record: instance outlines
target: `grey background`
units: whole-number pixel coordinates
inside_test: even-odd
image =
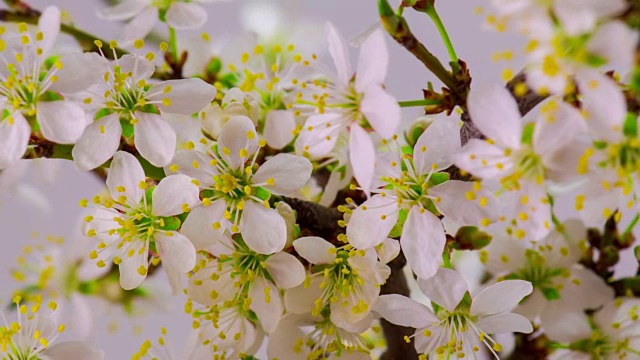
[[[43,181],[41,173],[33,170],[20,184],[34,184],[40,188],[51,206],[48,211],[35,210],[16,194],[15,188],[0,189],[0,298],[5,306],[15,285],[6,271],[15,264],[15,258],[24,244],[32,241],[34,231],[39,233],[41,238],[48,234],[71,237],[81,215],[81,209],[78,205],[79,199],[91,197],[102,190],[103,185],[94,175],[77,171],[71,163],[61,161],[57,178],[51,182]],[[517,71],[523,65],[519,56],[511,63],[495,63],[490,58],[495,51],[510,49],[518,54],[523,45],[523,40],[511,34],[499,34],[481,29],[485,17],[473,14],[476,6],[488,7],[486,0],[438,0],[437,5],[442,18],[448,29],[459,56],[468,62],[475,82],[502,82],[500,75],[502,68],[509,67]],[[173,312],[155,313],[132,322],[125,319],[117,312],[105,312],[103,304],[94,304],[94,314],[97,318],[95,332],[88,337],[105,351],[108,359],[129,359],[145,338],[156,339],[160,333],[159,326],[168,326],[174,349],[181,349],[190,325],[189,317],[182,313],[184,297],[167,299],[173,303]],[[264,4],[280,4],[285,12],[280,25],[287,27],[295,23],[316,26],[315,38],[324,39],[324,22],[332,21],[346,38],[350,38],[370,27],[377,19],[376,0],[332,0],[258,1]],[[391,59],[386,86],[400,100],[421,99],[421,88],[426,87],[427,81],[433,81],[439,87],[436,79],[422,67],[420,63],[401,47],[388,38]],[[119,24],[97,18],[95,10],[105,5],[100,0],[26,0],[34,7],[40,9],[47,5],[56,5],[67,12],[77,26],[103,38],[109,39],[117,37]],[[205,28],[190,33],[197,35],[202,31],[208,31],[213,38],[229,38],[242,32],[241,15],[243,8],[251,1],[238,0],[205,5],[210,19]],[[405,14],[415,34],[438,56],[446,63],[447,54],[433,25],[427,16],[408,10]],[[406,122],[412,120],[421,113],[415,108],[403,111]],[[120,323],[119,329],[114,335],[107,331],[108,323],[114,319]],[[327,61],[325,42],[317,44],[316,52]],[[358,49],[352,49],[351,60],[355,67]]]

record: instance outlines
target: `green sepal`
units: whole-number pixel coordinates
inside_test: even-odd
[[[53,67],[56,62],[57,61],[59,60],[61,56],[59,55],[49,56],[44,62],[44,65],[46,69],[51,69],[51,67]]]
[[[401,236],[404,225],[405,222],[408,215],[408,212],[404,209],[400,209],[398,215],[398,220],[394,226],[387,237],[396,238]]]
[[[155,190],[156,186],[151,186],[145,190],[145,199],[148,205],[151,206],[152,204],[152,199],[153,191]]]
[[[144,170],[146,176],[154,180],[161,180],[166,177],[165,173],[163,168],[160,168],[155,166],[150,163],[146,159],[139,155],[135,157],[137,158]]]
[[[158,115],[160,114],[160,112],[156,105],[151,104],[147,104],[143,106],[138,108],[140,112],[150,113]]]
[[[53,91],[47,90],[41,95],[40,96],[38,100],[46,102],[63,100],[64,98],[63,96]]]
[[[588,54],[586,57],[585,61],[589,66],[594,67],[600,67],[606,64],[607,64],[607,59],[601,56],[594,54]]]
[[[158,254],[157,247],[155,242],[154,239],[150,239],[153,241],[149,241],[149,251],[155,254]]]
[[[98,110],[94,116],[94,121],[111,114],[113,113],[113,110],[107,108],[103,108],[99,110]]]
[[[267,190],[261,187],[255,187],[255,196],[261,199],[262,200],[269,200],[270,196],[271,198],[271,193]]]
[[[95,281],[89,281],[85,282],[81,282],[78,286],[78,292],[85,295],[92,295],[97,293],[98,287],[98,283]]]
[[[222,67],[222,63],[219,57],[213,57],[209,62],[206,67],[206,73],[210,75],[214,75],[218,74],[221,71]]]
[[[630,137],[634,137],[634,138],[638,136],[638,120],[636,115],[631,113],[627,113],[623,126],[623,131],[624,135]]]
[[[533,123],[529,123],[525,125],[525,126],[522,133],[522,137],[521,140],[523,144],[532,144],[532,140],[534,132],[534,128],[535,124]]]
[[[238,77],[233,73],[225,73],[219,77],[219,80],[225,87],[230,88],[237,86],[238,81]]]
[[[540,290],[546,299],[550,301],[552,300],[556,300],[560,298],[560,294],[558,290],[553,288],[545,287],[546,288],[541,288]]]
[[[451,175],[445,172],[436,172],[431,175],[431,176],[428,182],[429,186],[435,186],[443,183],[449,180]]]
[[[163,230],[172,231],[177,231],[180,227],[182,222],[181,221],[177,216],[172,216],[170,217],[162,217],[163,222],[164,220],[164,226],[160,228]]]
[[[212,198],[214,197],[215,193],[215,191],[210,189],[204,189],[206,190],[202,190],[200,194],[201,199]]]
[[[11,114],[6,108],[4,109],[2,109],[2,115],[1,113],[2,118],[0,119],[4,120],[10,116]]]
[[[595,148],[601,150],[606,148],[608,144],[604,141],[594,141],[593,144]]]

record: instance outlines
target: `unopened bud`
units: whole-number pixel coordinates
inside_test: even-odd
[[[452,245],[452,249],[467,250],[476,250],[481,249],[485,247],[490,244],[492,237],[487,233],[478,229],[477,227],[473,226],[462,226],[457,232],[455,236],[455,241]]]

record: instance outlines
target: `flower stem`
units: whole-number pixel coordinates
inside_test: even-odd
[[[623,236],[625,236],[629,234],[638,223],[640,219],[640,213],[638,213],[633,219],[630,223],[626,228],[623,234]]]
[[[420,100],[400,101],[398,103],[400,107],[413,107],[420,106],[437,105],[441,105],[443,101],[432,99],[424,99]]]
[[[447,49],[448,54],[451,61],[453,71],[456,73],[460,70],[459,64],[458,63],[459,59],[454,48],[445,26],[444,25],[436,10],[435,6],[429,6],[425,12],[431,18],[435,25]]]
[[[179,55],[178,54],[177,41],[175,29],[173,27],[169,27],[169,44],[170,50],[173,55],[174,59],[177,64]]]

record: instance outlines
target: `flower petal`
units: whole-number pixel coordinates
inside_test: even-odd
[[[9,118],[0,121],[0,169],[3,169],[16,162],[21,159],[27,149],[28,144],[31,133],[31,128],[23,115],[19,112],[16,112],[10,116],[13,123],[10,123]]]
[[[401,237],[400,243],[404,254],[410,267],[417,276],[426,280],[435,274],[440,266],[442,259],[442,254],[446,241],[444,230],[441,221],[434,215],[430,212],[414,206],[409,212]]]
[[[88,119],[86,114],[80,106],[70,101],[61,100],[59,101],[44,101],[38,102],[37,109],[37,117],[41,128],[42,134],[48,140],[61,144],[74,144],[82,134],[88,123]]]
[[[225,227],[219,223],[224,223],[224,212],[226,209],[226,204],[224,200],[218,200],[213,202],[208,206],[198,206],[191,210],[182,225],[180,231],[183,234],[194,244],[197,250],[203,250],[215,244],[222,237]],[[220,225],[217,229],[213,225],[217,223]]]
[[[122,130],[118,114],[114,113],[101,118],[95,121],[86,127],[82,135],[76,143],[72,151],[75,166],[79,169],[84,171],[88,171],[97,167],[104,163],[112,157],[119,147]]]
[[[114,154],[106,181],[107,186],[113,199],[117,199],[123,195],[127,197],[127,204],[133,206],[137,206],[144,195],[144,191],[139,185],[145,181],[144,170],[136,158],[132,155],[123,151],[119,151]]]
[[[488,334],[496,334],[517,332],[524,333],[530,333],[533,331],[533,327],[530,321],[525,317],[521,315],[512,313],[504,313],[490,316],[478,320],[475,325],[485,333]]]
[[[553,156],[556,151],[567,144],[575,138],[572,135],[580,132],[583,128],[583,120],[579,111],[575,108],[557,99],[553,99],[546,102],[542,108],[547,110],[541,111],[541,116],[537,119],[533,136],[533,146],[537,154],[539,154],[543,157],[543,161]]]
[[[616,83],[611,79],[595,71],[582,71],[577,78],[578,85],[583,98],[583,109],[586,114],[586,125],[591,135],[594,140],[601,140],[609,142],[617,142],[621,141],[623,137],[622,128],[627,112],[627,105],[623,94]]]
[[[456,180],[450,180],[428,189],[428,194],[437,197],[436,207],[441,214],[460,225],[465,225],[480,226],[485,219],[492,221],[497,221],[499,205],[497,200],[490,190],[482,188],[476,191],[474,183]]]
[[[237,116],[230,119],[228,123],[223,128],[218,138],[218,148],[223,159],[228,162],[231,167],[235,169],[241,168],[248,157],[254,154],[258,147],[258,139],[253,122],[247,116]],[[241,154],[241,150],[246,151],[246,154]]]
[[[578,310],[555,305],[557,306],[546,306],[541,316],[543,328],[546,335],[551,340],[570,343],[576,341],[588,339],[592,333],[588,318],[583,312]]]
[[[197,113],[203,109],[214,100],[216,93],[216,88],[209,84],[198,78],[191,79],[171,80],[163,82],[153,86],[148,92],[155,94],[149,97],[150,100],[159,100],[163,102],[157,105],[161,111],[186,115]]]
[[[504,150],[494,145],[482,140],[476,139],[470,139],[458,154],[454,156],[454,163],[460,168],[474,175],[483,179],[491,179],[500,178],[512,172],[514,166],[510,158],[506,156]]]
[[[49,89],[58,92],[76,92],[84,90],[95,84],[99,83],[107,70],[110,63],[105,58],[96,53],[73,53],[62,55],[59,60],[62,65],[62,69],[58,70],[56,74],[58,81],[52,83]]]
[[[385,240],[398,219],[398,207],[396,198],[383,197],[380,195],[375,195],[354,210],[349,220],[346,232],[350,244],[359,249],[367,249],[376,246]]]
[[[304,280],[306,275],[304,267],[296,257],[286,252],[278,252],[265,260],[265,265],[267,270],[277,286],[281,289],[288,289],[300,285]]]
[[[384,138],[389,138],[394,135],[400,123],[401,117],[401,110],[396,99],[380,86],[375,85],[366,89],[364,96],[360,104],[360,110],[369,123],[380,136]]]
[[[214,185],[213,176],[218,174],[216,168],[210,165],[211,156],[197,150],[177,150],[170,164],[177,166],[177,172],[186,175],[199,181],[202,187]],[[170,175],[173,173],[170,166],[165,167],[165,174]]]
[[[372,141],[370,137],[364,129],[355,123],[351,128],[349,143],[349,159],[353,169],[354,177],[365,193],[368,195],[370,191],[370,187],[372,182],[375,168],[375,149]]]
[[[43,40],[37,45],[43,50],[43,54],[47,54],[52,49],[60,31],[60,10],[55,6],[49,6],[44,9],[38,20],[38,29],[43,33]]]
[[[413,160],[414,165],[418,174],[426,174],[433,170],[442,170],[449,167],[453,164],[453,156],[461,149],[460,128],[455,120],[444,118],[440,118],[433,121],[427,128],[419,138],[414,147]]]
[[[326,113],[324,114],[317,114],[309,116],[306,121],[302,130],[296,142],[296,148],[299,153],[307,153],[313,158],[320,158],[326,156],[335,146],[339,136],[340,131],[342,127],[339,122],[342,114],[334,113]]]
[[[147,254],[148,248],[140,249],[144,246],[139,245],[131,247],[134,251],[134,256],[132,257],[124,256],[121,263],[119,264],[120,282],[120,286],[125,290],[131,290],[136,288],[143,282],[146,277],[146,272],[148,268]],[[145,270],[142,275],[139,270],[143,268]]]
[[[240,222],[240,231],[248,247],[257,252],[263,254],[272,254],[281,250],[285,246],[287,234],[285,221],[276,210],[267,208],[261,204],[250,201],[245,203],[245,205]]]
[[[124,44],[127,45],[132,43],[138,39],[144,39],[151,31],[157,22],[158,20],[158,8],[154,6],[147,6],[144,10],[139,13],[122,28],[122,33],[121,38]]]
[[[250,308],[254,311],[266,333],[269,334],[274,332],[283,314],[283,304],[277,289],[274,284],[261,277],[257,277],[253,282],[249,290],[249,298],[252,299]]]
[[[153,165],[158,167],[162,167],[169,164],[175,153],[176,147],[176,134],[172,127],[159,115],[150,113],[140,112],[134,112],[138,122],[134,124],[134,141],[137,149],[141,155]]]
[[[505,280],[492,285],[484,289],[477,295],[473,297],[470,313],[475,316],[484,316],[502,313],[509,311],[515,307],[522,299],[534,290],[530,282],[521,280]]]
[[[103,19],[119,21],[126,20],[130,19],[144,10],[147,6],[151,6],[151,0],[125,0],[113,6],[102,9],[97,12],[98,16]]]
[[[306,158],[301,156],[283,153],[279,153],[260,166],[252,179],[254,183],[268,183],[264,187],[273,193],[282,195],[294,193],[305,185],[311,176],[312,168],[311,162]],[[273,185],[269,185],[272,181]]]
[[[205,9],[198,5],[193,3],[175,2],[169,6],[166,15],[166,21],[169,26],[178,29],[195,29],[199,28],[207,22],[207,13]]]
[[[190,271],[194,268],[196,260],[196,249],[186,236],[174,231],[166,232],[158,230],[154,236],[159,255],[160,254],[163,265],[174,269],[181,273],[186,273]]]
[[[358,61],[356,76],[355,88],[357,92],[362,92],[370,86],[379,85],[383,84],[387,71],[389,56],[384,36],[383,30],[378,28],[365,40],[360,49],[360,53]]]
[[[48,359],[54,360],[71,359],[94,360],[103,360],[105,357],[104,352],[82,341],[68,341],[56,344],[55,344],[45,349],[41,354]]]
[[[346,42],[339,32],[337,30],[331,23],[326,23],[326,30],[328,41],[329,52],[335,64],[339,80],[344,84],[348,83],[352,74],[351,66],[349,58],[349,54]]]
[[[189,209],[200,202],[199,195],[199,188],[193,183],[191,178],[185,175],[177,174],[163,178],[154,190],[152,196],[153,214],[157,216],[172,216],[182,214],[187,207]]]
[[[495,86],[473,87],[469,93],[467,105],[473,122],[482,133],[500,146],[515,149],[520,148],[522,128],[521,116],[516,102],[509,91],[504,86],[494,85]]]
[[[452,313],[459,304],[468,290],[468,285],[459,273],[454,270],[446,268],[439,268],[433,277],[426,279],[418,278],[418,284],[422,293],[426,295],[430,300]]]
[[[283,148],[291,142],[294,137],[293,132],[295,131],[296,127],[295,117],[293,111],[289,110],[272,110],[267,113],[265,122],[264,133],[265,140],[270,147],[279,150]]]
[[[397,257],[400,251],[400,245],[399,241],[390,238],[386,238],[380,245],[377,249],[378,256],[381,262],[385,264],[389,263],[391,261]]]
[[[335,250],[335,246],[322,238],[314,236],[300,237],[292,243],[297,253],[307,261],[313,264],[332,264],[336,256],[334,250]]]
[[[375,300],[372,310],[388,321],[394,324],[409,327],[418,328],[422,328],[426,327],[432,323],[439,321],[437,317],[425,306],[405,296],[394,294],[382,295]]]

